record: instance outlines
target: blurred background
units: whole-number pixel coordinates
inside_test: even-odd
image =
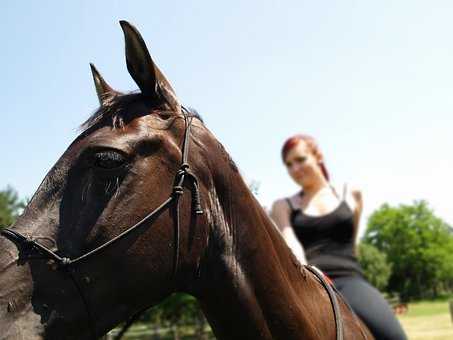
[[[125,68],[123,36],[118,21],[127,19],[140,30],[154,59],[169,79],[183,103],[198,110],[207,125],[229,152],[262,205],[269,208],[274,200],[295,193],[298,187],[290,180],[280,158],[280,149],[285,139],[298,132],[315,136],[323,151],[333,182],[340,185],[345,182],[362,190],[365,206],[360,232],[363,241],[362,260],[369,273],[395,306],[418,300],[401,318],[412,339],[453,339],[447,304],[453,285],[451,227],[453,223],[452,182],[453,160],[453,39],[453,3],[449,1],[229,1],[224,3],[204,1],[164,2],[136,1],[19,2],[11,0],[0,2],[1,75],[0,96],[2,111],[0,185],[0,224],[7,225],[12,222],[26,200],[31,197],[45,175],[78,133],[78,127],[97,107],[98,103],[88,64],[92,61],[112,87],[125,92],[137,89]],[[181,297],[182,307],[190,304],[187,297]],[[406,233],[418,235],[413,244]],[[394,246],[385,246],[393,237]],[[394,235],[402,235],[396,244]]]

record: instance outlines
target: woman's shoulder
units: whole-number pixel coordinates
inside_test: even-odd
[[[356,185],[349,182],[343,182],[345,183],[333,185],[334,189],[337,193],[350,207],[354,211],[361,208],[363,204],[362,192],[360,188]]]
[[[357,200],[362,200],[362,190],[357,186],[351,186],[350,192],[353,197]]]
[[[295,193],[295,194],[290,196],[279,198],[274,201],[272,205],[272,210],[280,210],[289,211],[299,204],[298,200],[300,195],[299,193]]]
[[[347,195],[351,197],[355,202],[357,204],[361,204],[363,198],[362,197],[362,190],[357,185],[353,184],[346,183],[347,187]]]
[[[272,212],[279,211],[285,211],[289,210],[288,199],[290,198],[286,197],[276,199],[272,204],[271,209]]]
[[[273,202],[270,212],[270,218],[274,221],[276,225],[281,231],[290,225],[290,217],[291,211],[287,201],[287,198],[279,198]]]

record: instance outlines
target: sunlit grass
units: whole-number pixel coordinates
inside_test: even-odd
[[[453,324],[450,315],[448,301],[444,301],[426,301],[411,303],[410,302],[408,311],[406,314],[398,317],[410,340],[414,339],[419,340],[453,340]]]

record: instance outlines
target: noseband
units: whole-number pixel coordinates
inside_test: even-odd
[[[188,115],[188,110],[181,105],[185,123],[185,127],[182,151],[182,161],[178,171],[175,175],[172,192],[168,198],[159,206],[135,224],[124,231],[112,239],[94,249],[83,254],[75,258],[71,258],[59,255],[57,250],[51,250],[37,240],[42,239],[24,235],[12,229],[5,228],[0,231],[0,234],[17,245],[22,250],[28,255],[33,252],[42,255],[38,259],[53,260],[57,265],[58,270],[69,275],[75,286],[84,304],[88,317],[92,334],[93,340],[97,339],[95,330],[94,321],[88,301],[83,293],[82,289],[75,276],[76,272],[76,265],[80,264],[89,258],[93,257],[109,246],[130,234],[152,218],[158,216],[173,203],[175,211],[174,236],[174,255],[172,277],[176,278],[179,262],[179,241],[180,229],[179,200],[184,192],[184,184],[187,178],[192,184],[192,211],[197,215],[203,214],[200,201],[199,188],[197,177],[191,171],[187,159],[189,150],[190,130],[193,117]],[[310,266],[305,266],[309,271],[317,277],[327,292],[333,308],[336,330],[336,340],[343,340],[343,328],[340,310],[336,295],[330,284],[326,282],[322,274],[317,269]],[[119,340],[125,332],[137,318],[141,315],[143,311],[138,311],[126,324],[114,339]],[[35,259],[37,258],[28,256],[24,259]]]
[[[197,215],[203,214],[200,201],[199,188],[197,177],[191,171],[188,162],[190,131],[193,116],[189,116],[189,111],[182,106],[182,111],[184,118],[185,126],[182,150],[182,161],[178,171],[175,175],[172,192],[168,198],[158,207],[135,224],[124,231],[112,239],[92,250],[87,252],[76,258],[71,258],[59,255],[57,250],[52,250],[39,242],[37,238],[26,236],[12,229],[5,228],[0,231],[0,234],[14,243],[28,255],[34,252],[42,256],[38,259],[53,260],[57,265],[58,270],[69,274],[85,306],[90,324],[93,339],[97,339],[93,319],[88,302],[80,286],[75,277],[76,265],[80,264],[89,258],[93,257],[109,246],[132,233],[146,222],[159,215],[173,203],[175,212],[174,235],[174,255],[172,277],[176,278],[179,262],[179,237],[180,233],[179,200],[184,192],[184,184],[187,179],[192,183],[192,211]],[[117,337],[118,340],[124,334],[125,330],[124,328]],[[130,320],[135,320],[139,314],[137,314]],[[30,259],[33,258],[29,256],[24,259]],[[133,322],[128,322],[127,327]]]

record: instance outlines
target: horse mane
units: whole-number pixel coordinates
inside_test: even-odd
[[[124,127],[126,120],[131,118],[131,114],[127,109],[133,104],[143,100],[143,95],[139,92],[132,92],[125,94],[119,94],[111,95],[103,99],[102,104],[86,121],[81,124],[79,128],[82,134],[91,129],[99,124],[100,125],[108,124],[114,129],[120,129]],[[203,123],[204,122],[200,114],[193,108],[190,107],[186,109],[188,116],[196,118]],[[153,110],[158,110],[162,112],[167,111],[171,111],[170,107],[165,101],[156,106]],[[139,114],[133,113],[133,117]]]

